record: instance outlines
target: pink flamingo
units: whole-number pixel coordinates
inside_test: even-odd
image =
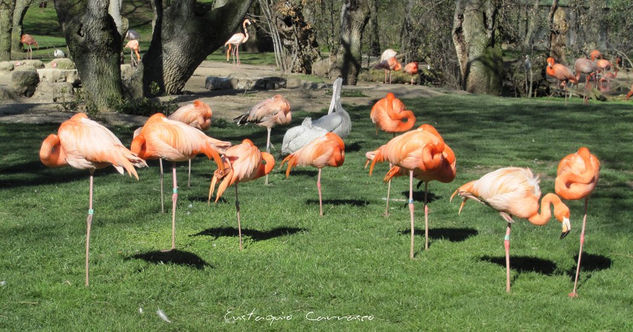
[[[39,50],[39,46],[37,42],[31,35],[27,34],[23,34],[21,37],[21,42],[22,44],[26,44],[28,46],[27,55],[28,59],[32,59],[32,45],[35,45]]]
[[[224,46],[226,47],[228,46],[226,55],[227,57],[227,63],[229,60],[229,53],[233,54],[233,61],[234,65],[237,58],[237,64],[240,65],[239,54],[239,45],[244,43],[248,40],[249,36],[246,26],[251,24],[250,19],[245,19],[242,24],[243,29],[244,33],[237,33],[233,35],[225,42]],[[231,53],[232,46],[235,48]]]

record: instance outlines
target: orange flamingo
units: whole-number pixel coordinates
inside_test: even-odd
[[[211,124],[212,111],[209,105],[200,100],[194,100],[193,104],[188,104],[178,108],[175,112],[168,116],[169,119],[179,121],[187,124],[203,131],[209,128]],[[187,186],[190,187],[191,167],[191,159],[188,160],[188,179]],[[161,170],[162,168],[162,160],[161,162]]]
[[[153,159],[165,159],[173,162],[172,172],[173,176],[172,217],[172,235],[171,250],[175,249],[175,217],[178,194],[178,190],[176,172],[176,162],[188,160],[201,153],[206,155],[209,159],[213,158],[221,171],[225,168],[218,153],[219,146],[224,146],[229,142],[223,142],[207,136],[201,131],[182,122],[168,119],[163,113],[156,113],[150,117],[142,128],[140,132],[133,140],[131,146],[131,151],[135,153],[140,157],[146,160]],[[161,175],[161,192],[163,187],[163,180]]]
[[[577,284],[585,235],[585,231],[588,202],[589,196],[595,187],[597,183],[599,175],[600,163],[596,156],[590,153],[589,149],[585,147],[581,147],[576,153],[569,154],[560,161],[557,171],[557,176],[555,182],[555,190],[558,195],[566,200],[574,200],[585,199],[585,210],[583,218],[583,223],[580,238],[580,247],[573,291],[568,295],[571,297],[576,297]]]
[[[380,61],[375,67],[376,69],[383,68],[385,72],[384,84],[388,83],[387,82],[387,74],[389,78],[389,84],[391,84],[391,71],[398,71],[402,68],[401,64],[397,61],[396,57],[397,53],[394,49],[388,49],[383,52],[381,56]]]
[[[112,165],[119,173],[123,174],[125,169],[129,175],[135,177],[138,181],[138,176],[134,167],[147,167],[146,162],[123,146],[119,139],[109,129],[94,121],[89,119],[85,113],[78,113],[61,124],[58,130],[58,135],[50,134],[42,143],[39,154],[41,162],[48,167],[59,167],[67,165],[79,169],[88,169],[90,173],[89,188],[89,206],[87,219],[85,273],[85,286],[89,286],[89,257],[90,237],[93,215],[93,180],[94,170]]]
[[[254,123],[259,126],[266,127],[267,129],[267,135],[266,152],[270,153],[270,139],[272,127],[279,125],[285,125],[290,123],[292,119],[292,115],[289,102],[281,95],[278,94],[270,98],[264,100],[252,107],[250,111],[243,114],[233,119],[239,126],[248,123]],[[265,184],[268,184],[268,176],[266,176]]]
[[[411,85],[413,85],[415,76],[418,72],[419,69],[418,62],[411,62],[407,64],[404,66],[403,71],[410,75],[411,75],[411,82],[410,80]]]
[[[425,197],[424,201],[425,223],[425,251],[428,247],[428,183],[434,179],[444,183],[451,182],[456,176],[456,162],[454,153],[434,127],[428,124],[423,124],[417,129],[397,136],[376,150],[366,153],[367,159],[372,161],[369,173],[371,176],[375,164],[386,160],[395,166],[391,168],[383,180],[388,181],[395,176],[409,174],[409,204],[411,227],[411,235],[410,258],[414,259],[414,215],[413,192],[413,178],[415,177],[425,182]]]
[[[28,59],[32,59],[32,45],[35,45],[39,50],[39,46],[37,42],[31,35],[27,34],[23,34],[20,41],[22,44],[26,44],[28,46],[27,55]]]
[[[395,138],[395,133],[398,133],[410,130],[414,126],[416,119],[412,111],[406,110],[403,102],[397,98],[391,92],[386,95],[386,97],[379,100],[371,109],[370,117],[372,121],[376,126],[376,133],[380,127],[380,129],[385,132],[392,133]],[[391,181],[389,179],[386,201],[386,205],[385,216],[389,216],[389,205]]]
[[[233,61],[234,65],[237,59],[238,66],[240,64],[239,55],[239,45],[244,43],[248,40],[249,36],[246,26],[251,24],[250,19],[245,19],[242,24],[243,29],[244,33],[236,33],[227,40],[224,45],[226,47],[228,46],[226,55],[228,63],[230,58],[229,53],[233,54]],[[231,50],[233,45],[234,49],[232,53]]]
[[[509,254],[511,226],[514,221],[511,217],[526,218],[533,225],[542,226],[548,223],[551,217],[550,203],[554,205],[554,215],[562,224],[562,230],[561,239],[565,237],[570,231],[569,209],[556,194],[548,193],[542,199],[540,204],[541,210],[539,214],[539,199],[541,195],[539,184],[539,178],[535,176],[529,168],[507,167],[486,174],[477,180],[468,182],[457,189],[451,196],[451,201],[456,194],[464,198],[459,209],[459,215],[467,199],[472,199],[488,205],[499,212],[501,216],[507,223],[504,243],[506,258],[506,291],[510,293],[510,258]]]
[[[345,155],[345,148],[343,140],[333,132],[329,132],[323,136],[316,138],[312,141],[295,152],[287,156],[282,162],[280,166],[281,168],[287,161],[288,165],[286,172],[286,178],[288,177],[292,168],[296,166],[312,166],[318,168],[317,186],[319,198],[319,215],[323,216],[321,184],[321,174],[322,168],[326,166],[339,167],[344,163]]]
[[[567,67],[561,64],[555,63],[554,58],[548,56],[547,61],[548,64],[546,70],[547,75],[551,76],[558,80],[560,85],[565,91],[565,103],[567,100],[567,90],[568,92],[567,85],[569,83],[578,83],[578,77],[574,76],[571,70]]]
[[[270,153],[262,152],[248,139],[244,139],[241,144],[233,146],[225,151],[224,158],[224,170],[215,170],[210,186],[208,200],[210,202],[216,183],[220,182],[216,196],[215,202],[217,202],[227,188],[234,184],[235,188],[236,201],[235,202],[237,218],[240,250],[243,250],[241,230],[239,201],[238,196],[238,183],[244,182],[256,179],[268,174],[274,168],[275,162],[274,158]]]
[[[126,43],[125,47],[130,49],[131,64],[134,68],[135,67],[137,66],[140,60],[140,49],[139,42],[137,39],[134,39],[130,40]],[[136,55],[136,58],[133,56]]]
[[[628,92],[626,96],[626,100],[629,100],[630,97],[633,96],[633,86],[632,84],[629,92]]]

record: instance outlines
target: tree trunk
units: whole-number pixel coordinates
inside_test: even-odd
[[[96,107],[98,111],[110,111],[112,103],[118,102],[122,97],[121,92],[120,52],[122,47],[121,40],[112,17],[108,13],[108,2],[99,0],[55,0],[55,6],[59,20],[63,28],[66,41],[82,82],[82,86],[87,94],[87,105]]]
[[[453,38],[462,78],[462,89],[474,93],[483,93],[496,95],[500,94],[503,74],[503,64],[500,47],[495,42],[494,36],[497,28],[497,15],[499,4],[497,0],[457,0],[453,26]]]
[[[566,14],[563,8],[558,6],[558,0],[554,0],[550,9],[549,15],[550,29],[550,52],[549,56],[555,58],[557,63],[558,62],[562,64],[567,64],[565,56],[566,43],[567,33],[569,29],[569,25],[566,19]]]
[[[262,11],[264,18],[266,21],[273,44],[274,51],[277,68],[283,72],[286,72],[287,68],[285,59],[286,59],[285,51],[282,45],[279,33],[279,31],[271,10],[272,5],[271,0],[258,0],[258,2]]]
[[[215,1],[213,9],[208,3],[199,3],[194,0],[173,1],[169,6],[163,7],[162,0],[153,0],[157,14],[156,23],[151,44],[149,49],[143,58],[143,90],[145,95],[153,95],[157,93],[175,94],[180,92],[195,70],[208,55],[222,45],[242,22],[243,18],[253,0],[237,0]]]
[[[342,7],[341,20],[340,44],[339,55],[341,58],[338,62],[338,68],[340,69],[343,80],[343,84],[350,85],[355,85],[361,66],[362,57],[361,50],[362,33],[369,19],[369,11],[368,0],[346,0]]]
[[[120,13],[121,8],[122,4],[122,0],[110,0],[109,3],[108,12],[112,18],[119,34],[122,38],[127,30],[127,24],[124,24],[124,21]]]
[[[21,52],[22,48],[21,37],[23,33],[23,20],[26,13],[33,0],[17,0],[15,6],[12,19],[12,26],[11,48],[12,52]]]
[[[14,6],[15,5],[13,0],[0,0],[0,61],[7,61],[11,59],[11,44],[12,22],[12,18]]]
[[[533,6],[531,10],[527,9],[528,7],[526,3],[526,10],[529,12],[526,18],[528,21],[526,24],[526,32],[523,41],[523,47],[525,51],[530,51],[534,48],[533,38],[536,25],[538,21],[538,17],[539,7],[540,0],[533,0],[534,2]]]
[[[381,53],[379,33],[378,12],[378,0],[369,0],[370,10],[370,15],[371,27],[370,40],[369,51],[370,49],[369,55],[374,56],[379,56]]]
[[[404,20],[401,28],[400,37],[400,43],[401,45],[400,54],[404,55],[404,63],[410,62],[415,56],[416,51],[416,47],[420,45],[419,39],[417,37],[413,27],[413,23],[415,18],[411,15],[415,4],[415,0],[408,0],[406,5],[405,10]]]

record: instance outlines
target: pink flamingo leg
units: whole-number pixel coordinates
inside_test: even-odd
[[[409,196],[409,204],[411,228],[411,238],[410,255],[410,259],[414,259],[414,214],[413,193],[413,170],[409,170],[410,178],[410,183],[409,187],[410,191]]]
[[[390,196],[391,182],[391,178],[388,182],[388,187],[386,201],[386,207],[384,215],[386,217],[390,216],[389,215],[389,204]],[[391,169],[392,165],[390,162],[390,167]]]
[[[94,211],[93,208],[93,176],[94,170],[90,170],[89,187],[89,207],[87,219],[86,223],[87,227],[86,240],[86,249],[85,272],[85,286],[88,287],[89,285],[89,258],[90,238],[91,228]]]
[[[163,177],[164,179],[164,174],[163,167],[162,158],[159,158],[160,174],[160,188],[161,208],[161,213],[165,213],[164,208],[164,186],[163,181],[164,183]]]
[[[322,202],[321,183],[321,173],[322,169],[320,168],[319,167],[318,174],[317,184],[319,199],[320,216],[323,216]]]
[[[506,257],[506,278],[507,276],[506,285],[506,292],[510,293],[511,288],[510,283],[510,257],[509,253],[510,247],[510,242],[511,224],[512,223],[508,222],[505,236],[504,240],[504,244]]]
[[[270,144],[271,128],[269,127],[267,127],[267,139],[266,152],[269,153],[270,153]],[[269,183],[268,174],[266,174],[265,181],[265,185],[268,185]]]
[[[578,295],[576,291],[577,289],[577,285],[580,268],[583,246],[585,238],[585,230],[587,213],[588,201],[588,197],[586,197],[585,200],[585,211],[583,219],[583,223],[580,238],[580,247],[578,257],[577,267],[574,284],[574,288],[572,292],[568,294],[571,297],[577,297]]]
[[[187,187],[190,187],[191,168],[192,161],[190,158],[188,161],[188,178]]]
[[[241,225],[240,216],[240,212],[238,194],[238,184],[236,181],[235,185],[235,189],[236,199],[235,203],[236,209],[237,219],[238,225],[239,245],[240,251],[243,250],[242,240]]]
[[[177,184],[176,167],[175,162],[172,168],[173,172],[173,184],[172,205],[172,237],[171,250],[175,249],[175,222],[176,208],[178,197],[178,188]]]
[[[237,64],[238,66],[240,65],[239,54],[239,44],[238,44],[235,49],[236,51]]]
[[[429,237],[428,224],[428,202],[427,198],[428,188],[428,182],[425,182],[425,201],[424,205],[425,217],[425,250],[428,250]]]

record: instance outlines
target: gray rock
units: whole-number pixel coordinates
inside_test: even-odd
[[[205,88],[209,90],[216,90],[231,89],[232,87],[232,79],[221,77],[212,76],[208,76],[205,81]]]
[[[328,77],[330,64],[330,60],[327,58],[316,61],[312,65],[312,74],[317,76],[324,77]]]
[[[296,77],[289,77],[286,82],[286,88],[292,89],[301,88],[303,83],[302,80]]]
[[[55,102],[59,103],[68,102],[72,101],[74,93],[73,84],[68,82],[63,81],[59,82],[50,82],[46,81],[44,82],[40,82],[33,96],[33,97],[41,100],[45,100],[51,102]]]
[[[18,96],[22,96],[31,97],[34,93],[40,81],[37,71],[33,70],[17,70],[12,72],[11,79],[11,86],[15,91]]]
[[[46,64],[46,68],[68,69],[76,69],[76,67],[73,61],[68,58],[57,58]]]
[[[8,72],[14,70],[14,66],[13,62],[9,61],[3,61],[1,62],[0,63],[0,71],[4,72]]]

